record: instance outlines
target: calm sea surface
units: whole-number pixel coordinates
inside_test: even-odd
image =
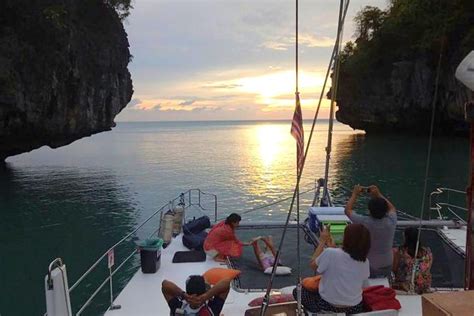
[[[218,195],[220,213],[240,212],[290,196],[295,180],[295,143],[289,133],[290,122],[199,122],[119,123],[113,131],[92,136],[55,150],[44,148],[8,159],[6,166],[0,169],[0,312],[1,316],[16,315],[42,315],[45,310],[43,280],[49,262],[59,256],[67,263],[70,285],[111,245],[129,232],[164,203],[189,188],[198,188]],[[334,197],[336,202],[343,203],[348,199],[343,189],[358,183],[365,185],[377,184],[398,208],[417,215],[420,209],[426,160],[427,138],[415,136],[368,136],[337,123],[335,129],[329,182],[335,188]],[[429,191],[440,185],[461,189],[466,187],[468,166],[468,140],[461,138],[436,138],[434,142],[429,181]],[[302,190],[311,186],[316,178],[323,176],[324,169],[327,122],[323,122],[317,126],[302,182]],[[105,267],[71,294],[75,309],[90,294],[106,271]],[[258,212],[248,214],[244,220],[260,220],[283,219],[289,203],[284,203]],[[135,259],[117,279],[115,291],[132,275],[137,264]],[[84,314],[97,315],[106,302],[91,304]],[[313,196],[306,194],[302,201],[304,209]],[[100,294],[106,300],[108,291]],[[116,261],[120,260],[122,253],[118,252]],[[305,124],[305,130],[309,132],[310,126]]]

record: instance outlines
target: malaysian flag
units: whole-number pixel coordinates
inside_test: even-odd
[[[292,136],[294,137],[297,143],[297,167],[298,175],[301,170],[304,158],[304,135],[302,117],[302,111],[301,109],[299,93],[297,91],[296,96],[296,102],[294,114],[292,122],[291,131]]]

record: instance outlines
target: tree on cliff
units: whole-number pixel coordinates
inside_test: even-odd
[[[381,27],[384,20],[386,16],[386,12],[376,7],[371,6],[367,6],[359,12],[358,12],[354,19],[356,26],[356,30],[357,42],[370,40],[375,32]]]
[[[346,44],[341,54],[340,83],[338,98],[339,111],[335,114],[339,120],[357,128],[377,130],[393,130],[424,129],[424,121],[418,118],[423,117],[431,107],[436,66],[442,52],[440,95],[437,108],[439,112],[438,119],[444,120],[445,130],[455,129],[462,121],[462,106],[468,95],[454,80],[454,69],[466,54],[474,49],[474,0],[391,0],[386,10],[368,6],[361,10],[354,19],[356,26],[355,40]]]
[[[355,42],[348,42],[344,52],[345,56],[354,54],[354,58],[344,58],[348,63],[355,62],[360,62],[359,57],[365,61],[365,56],[377,59],[382,58],[386,61],[402,60],[410,56],[428,53],[435,53],[433,57],[437,55],[441,41],[445,40],[447,44],[454,44],[462,57],[474,48],[474,1],[470,0],[391,0],[389,7],[385,10],[370,6],[363,8],[354,19],[356,26]],[[370,63],[365,65],[371,67]]]
[[[130,11],[133,7],[131,3],[131,0],[106,0],[105,2],[114,8],[119,16],[122,20],[130,15]]]

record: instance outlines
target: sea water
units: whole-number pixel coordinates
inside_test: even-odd
[[[45,310],[43,281],[49,261],[60,256],[67,264],[70,286],[110,246],[132,230],[159,207],[182,192],[193,187],[217,194],[220,216],[233,212],[242,212],[289,197],[296,182],[295,163],[295,142],[290,133],[290,122],[284,121],[238,122],[176,122],[120,123],[111,131],[85,138],[58,149],[43,148],[7,159],[6,165],[0,168],[0,315],[42,315]],[[426,137],[410,135],[366,135],[341,124],[335,124],[329,174],[334,202],[344,204],[348,197],[347,190],[356,184],[366,185],[375,184],[401,210],[416,215],[420,215],[428,141]],[[467,186],[468,160],[468,140],[464,138],[435,138],[428,180],[428,193],[439,185],[463,190]],[[301,184],[302,192],[314,186],[315,179],[323,177],[326,155],[327,121],[323,121],[316,127]],[[106,261],[100,271],[92,275],[72,293],[72,302],[75,309],[84,302],[107,273]],[[286,201],[274,206],[246,214],[242,220],[283,220],[290,204]],[[135,259],[114,280],[115,295],[135,271],[138,263]],[[86,310],[85,315],[95,315],[106,308],[109,293],[107,285],[100,297]],[[301,201],[303,212],[314,197],[309,193],[302,196]],[[357,207],[364,212],[366,199],[363,195]],[[305,141],[309,138],[310,124],[305,124]],[[123,260],[124,253],[116,253],[116,261]]]

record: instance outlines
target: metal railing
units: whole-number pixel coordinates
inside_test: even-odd
[[[459,205],[459,201],[456,205],[455,202],[451,202],[452,195],[456,195],[457,199],[464,197],[463,202],[465,201],[466,192],[450,188],[441,187],[437,189],[430,193],[429,200],[430,209],[429,216],[430,220],[433,212],[437,214],[437,218],[440,219],[453,218],[459,221],[464,224],[466,224],[466,220],[459,215],[454,211],[457,210],[467,212],[467,208]]]
[[[162,206],[147,218],[138,226],[108,249],[89,267],[85,273],[81,275],[78,279],[69,289],[69,295],[102,263],[109,259],[109,253],[115,253],[115,249],[128,241],[133,240],[137,232],[143,228],[148,223],[159,216],[159,220],[156,224],[156,229],[147,237],[149,238],[158,233],[162,217],[164,213],[163,211],[168,209],[172,210],[179,203],[184,203],[184,208],[187,209],[195,205],[201,212],[214,210],[214,221],[217,221],[217,196],[214,194],[204,192],[199,189],[190,189]],[[132,258],[137,254],[137,250],[134,248],[132,252],[127,255],[123,261],[115,269],[109,268],[109,274],[80,307],[76,314],[77,316],[81,314],[108,283],[110,284],[110,309],[119,309],[121,306],[113,306],[113,276]],[[203,196],[206,197],[210,197],[212,205],[211,209],[202,205]]]

